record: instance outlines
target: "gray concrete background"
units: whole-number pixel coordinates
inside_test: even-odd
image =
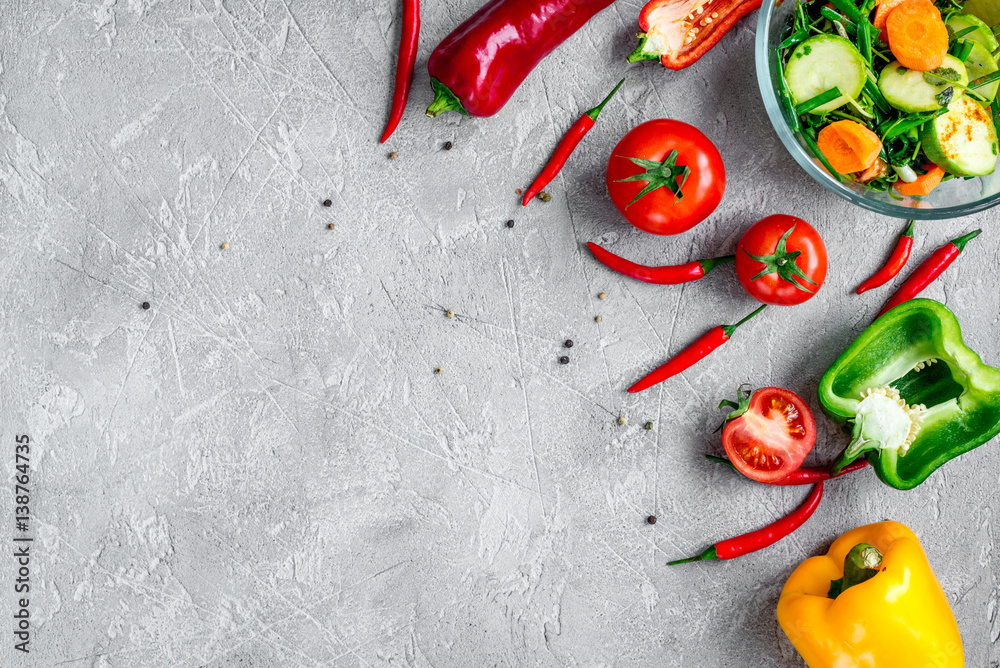
[[[903,223],[853,208],[812,182],[787,156],[765,117],[753,70],[754,13],[697,65],[677,74],[650,63],[627,67],[640,1],[619,0],[536,69],[503,111],[491,119],[422,116],[430,97],[424,64],[433,47],[481,1],[424,2],[420,56],[408,113],[388,145],[377,145],[387,112],[398,32],[396,2],[289,0],[113,0],[5,2],[0,32],[0,425],[4,472],[12,477],[14,434],[32,437],[32,655],[14,657],[11,634],[13,560],[2,559],[3,664],[41,666],[801,666],[774,619],[775,600],[790,570],[848,528],[889,517],[907,523],[920,535],[958,618],[970,667],[1000,666],[997,534],[1000,452],[995,441],[949,464],[915,491],[894,492],[866,472],[830,485],[817,515],[790,539],[740,561],[667,568],[665,562],[770,521],[799,504],[805,490],[764,488],[708,463],[701,455],[719,450],[717,404],[743,382],[786,386],[810,400],[821,432],[810,462],[828,462],[846,441],[819,412],[814,389],[823,370],[876,313],[889,290],[854,296],[851,290],[884,259]],[[630,383],[712,325],[733,322],[754,307],[729,266],[684,287],[649,286],[621,278],[596,263],[581,244],[593,239],[636,261],[667,263],[731,252],[744,228],[764,215],[782,212],[805,217],[826,237],[832,269],[819,297],[792,309],[769,309],[719,352],[682,376],[635,397],[623,392]],[[641,121],[666,116],[696,124],[718,144],[728,167],[729,187],[719,211],[693,231],[674,238],[654,238],[627,226],[608,200],[602,171],[616,139]],[[977,225],[987,230],[927,293],[957,311],[969,344],[999,365],[996,213],[917,226],[915,258]],[[566,128],[628,70],[629,80],[550,190],[554,199],[521,209],[514,191],[529,184]],[[570,365],[558,364],[565,338],[574,339]],[[13,495],[4,492],[3,515],[10,522]]]

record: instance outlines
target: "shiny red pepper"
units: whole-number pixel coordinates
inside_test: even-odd
[[[541,60],[599,12],[609,6],[615,0],[491,0],[446,37],[429,57],[428,66],[435,97],[426,114],[433,117],[447,110],[480,117],[493,115],[500,110],[531,71]]]
[[[908,260],[913,244],[913,230],[915,221],[911,220],[907,228],[900,237],[892,254],[883,267],[860,285],[855,293],[859,295],[869,290],[882,286],[897,275],[905,265]]]
[[[600,104],[588,111],[578,119],[561,140],[549,161],[525,193],[522,202],[522,206],[526,206],[528,202],[544,188],[560,171],[569,157],[583,138],[594,126],[601,111],[624,83],[624,77]]]
[[[652,0],[645,5],[639,16],[639,24],[642,32],[637,34],[640,40],[638,47],[628,58],[629,63],[643,60],[660,59],[663,66],[675,70],[679,70],[691,65],[711,49],[744,15],[761,7],[763,0]]]
[[[859,459],[846,466],[835,476],[831,476],[830,466],[820,467],[809,467],[803,466],[777,481],[761,483],[776,486],[795,486],[820,483],[864,468],[869,465],[867,459]],[[735,470],[735,466],[728,459],[711,455],[705,455],[708,460],[727,465]]]
[[[950,265],[959,255],[967,242],[980,234],[983,230],[976,230],[951,241],[939,248],[910,275],[880,311],[879,316],[887,312],[896,306],[915,297],[947,269]]]
[[[735,330],[741,325],[762,311],[767,305],[763,305],[733,325],[717,326],[707,332],[662,365],[641,379],[628,389],[628,393],[637,393],[672,377],[682,372],[709,354],[730,339]]]
[[[812,516],[821,501],[824,483],[821,481],[815,485],[803,503],[788,515],[761,529],[716,543],[702,553],[693,557],[668,562],[667,566],[698,561],[732,559],[770,546],[793,532]]]
[[[700,279],[717,265],[735,260],[733,255],[716,258],[693,261],[685,264],[653,267],[637,264],[614,254],[593,242],[588,242],[587,245],[597,259],[606,266],[619,273],[647,283],[666,285],[672,285],[684,283]]]
[[[418,44],[420,25],[419,0],[403,0],[402,30],[397,62],[393,100],[388,121],[379,143],[384,143],[394,132],[400,120],[405,109],[412,80]]]

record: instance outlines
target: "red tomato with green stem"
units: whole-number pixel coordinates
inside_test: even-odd
[[[736,270],[740,282],[749,295],[764,304],[781,305],[795,305],[807,301],[818,292],[826,277],[828,264],[826,248],[818,232],[803,219],[787,215],[773,215],[762,219],[747,229],[739,241],[735,257]]]
[[[616,207],[633,226],[650,233],[662,235],[678,234],[692,228],[707,217],[716,209],[725,191],[726,177],[723,159],[714,144],[698,129],[683,122],[667,119],[646,121],[629,131],[614,148],[609,159],[606,177],[609,194]]]
[[[722,435],[724,449],[734,467],[750,479],[765,483],[772,483],[782,479],[799,468],[816,441],[816,425],[812,413],[803,399],[791,391],[776,387],[766,387],[755,391],[739,389],[739,403],[725,401],[720,405],[736,408],[728,416]]]

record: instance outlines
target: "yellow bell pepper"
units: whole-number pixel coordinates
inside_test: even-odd
[[[826,555],[809,558],[794,571],[784,586],[777,607],[777,618],[782,629],[810,668],[964,668],[964,654],[959,630],[947,599],[927,560],[918,539],[908,527],[896,522],[887,521],[856,528],[834,541]],[[845,580],[845,589],[834,598],[830,598],[832,582],[845,576],[845,559],[859,543],[874,546],[879,552],[872,551],[875,569],[867,571],[867,580],[851,585]],[[878,553],[882,555],[881,565],[877,561]]]

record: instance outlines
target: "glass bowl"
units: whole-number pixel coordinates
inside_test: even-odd
[[[884,215],[909,219],[939,220],[960,217],[983,211],[1000,204],[1000,168],[992,176],[965,180],[956,178],[943,183],[927,197],[907,197],[897,200],[887,193],[874,191],[854,182],[841,183],[816,162],[812,152],[799,133],[792,131],[778,95],[777,47],[782,40],[781,36],[795,8],[795,0],[766,0],[759,13],[755,52],[757,76],[765,108],[773,126],[783,144],[799,165],[820,184],[841,197],[857,205]]]

